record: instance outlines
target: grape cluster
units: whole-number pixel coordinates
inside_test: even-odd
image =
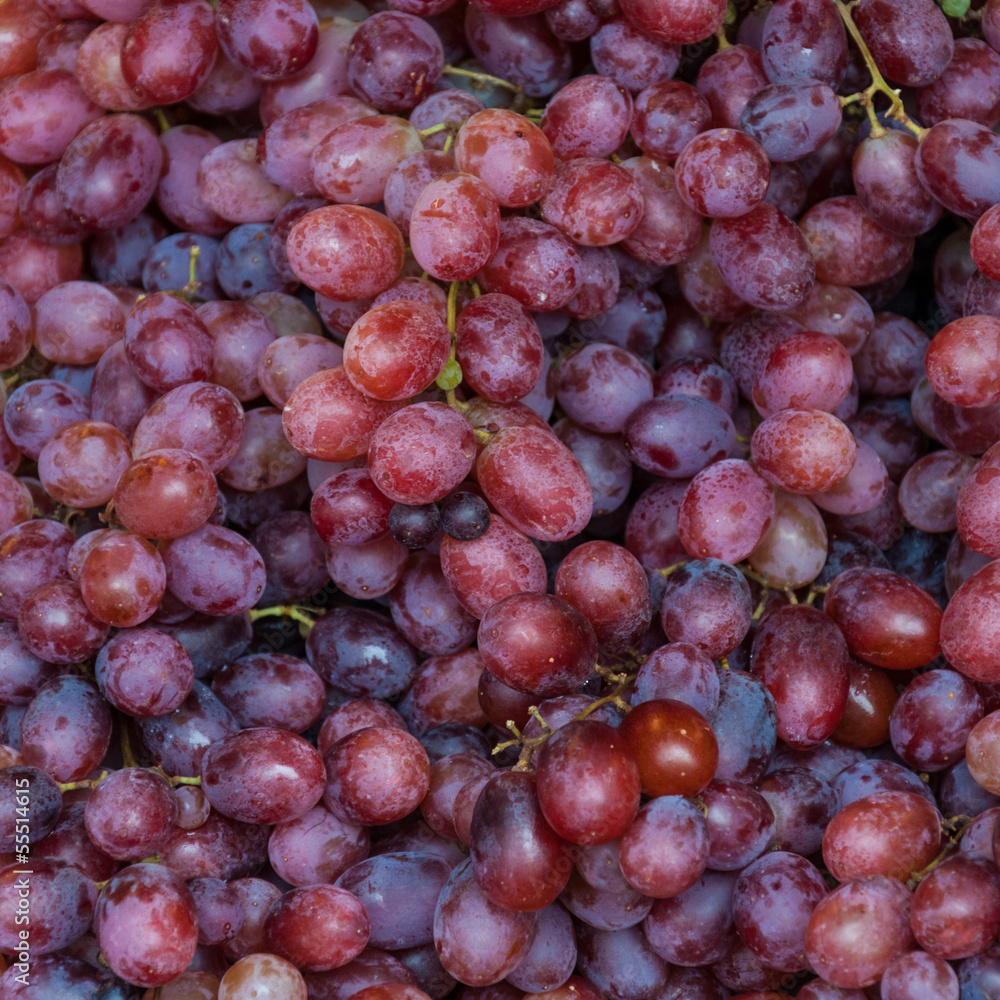
[[[1000,0],[14,0],[0,2],[0,966],[0,1000],[603,1000],[989,1000],[1000,968]]]

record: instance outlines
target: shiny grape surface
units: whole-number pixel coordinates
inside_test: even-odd
[[[95,1000],[643,1000],[987,1000],[1000,976],[1000,665],[1000,0],[330,0],[6,0],[0,13],[0,998]]]

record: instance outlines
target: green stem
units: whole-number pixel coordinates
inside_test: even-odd
[[[460,76],[471,79],[478,83],[497,86],[507,89],[515,93],[522,93],[522,88],[518,85],[484,72],[471,70],[447,64],[442,71],[444,75]]]
[[[447,123],[440,123],[425,129],[417,130],[419,135],[422,139],[446,130],[450,127]]]
[[[541,716],[537,706],[531,706],[528,713],[539,722],[543,730],[541,736],[525,738],[511,720],[506,725],[516,738],[497,745],[493,750],[494,754],[513,746],[521,746],[519,758],[513,769],[517,771],[530,770],[533,755],[536,749],[546,742],[554,732]],[[616,673],[609,669],[599,666],[595,670],[602,678],[616,685],[611,693],[596,699],[589,704],[570,721],[582,721],[602,707],[609,704],[624,714],[632,707],[621,697],[638,674],[632,673]]]
[[[436,384],[439,388],[445,391],[447,404],[455,408],[461,409],[455,396],[454,389],[461,384],[463,376],[461,368],[456,358],[457,339],[456,335],[457,323],[457,295],[459,282],[454,281],[450,284],[447,302],[447,326],[451,336],[451,342],[449,356],[442,370],[437,377]]]
[[[252,623],[261,618],[268,617],[285,617],[297,622],[311,629],[316,623],[316,619],[311,616],[306,608],[291,604],[285,604],[262,608],[253,608],[247,613]]]
[[[862,91],[839,99],[842,107],[854,103],[859,103],[866,108],[873,123],[872,136],[884,134],[884,127],[877,122],[872,104],[875,95],[881,93],[889,99],[890,105],[887,115],[900,122],[919,139],[928,131],[913,122],[906,113],[900,95],[900,91],[891,87],[883,77],[865,41],[853,19],[852,12],[859,0],[833,0],[836,6],[846,29],[858,46],[873,82]]]

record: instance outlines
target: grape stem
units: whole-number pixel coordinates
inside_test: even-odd
[[[124,719],[120,719],[120,742],[124,767],[134,767],[138,766],[137,762],[132,751],[127,726]]]
[[[522,93],[522,88],[518,85],[487,73],[446,64],[442,74],[466,77],[473,80],[477,83],[502,87],[518,94]]]
[[[252,623],[261,618],[268,617],[286,617],[310,629],[317,623],[308,608],[299,605],[289,604],[282,604],[269,607],[252,609],[247,613]]]
[[[491,753],[496,754],[514,746],[520,746],[519,759],[512,770],[519,771],[527,771],[531,769],[532,758],[535,750],[547,741],[555,732],[540,714],[538,706],[529,706],[528,713],[538,721],[543,731],[540,736],[525,738],[512,720],[507,721],[506,728],[514,734],[514,739],[498,744]],[[582,721],[604,705],[611,705],[624,714],[632,708],[622,697],[627,688],[635,679],[638,674],[616,672],[609,668],[598,666],[594,669],[604,680],[615,685],[614,691],[594,700],[569,721]]]
[[[162,107],[154,107],[151,111],[156,120],[160,132],[163,133],[169,130],[172,126]]]
[[[924,877],[934,870],[953,853],[959,845],[961,838],[972,821],[972,817],[965,815],[958,815],[942,822],[942,831],[947,837],[946,843],[939,853],[927,866],[916,872],[912,872],[906,884],[912,892]]]
[[[681,568],[687,565],[691,560],[684,560],[684,561],[676,563],[664,568],[658,568],[655,572],[664,577],[668,577]]]
[[[833,0],[847,30],[860,50],[872,80],[871,84],[865,89],[854,94],[838,98],[842,107],[858,102],[867,111],[872,127],[871,136],[877,138],[884,135],[887,130],[877,119],[873,103],[874,97],[880,93],[888,97],[890,104],[887,116],[900,122],[919,139],[925,135],[927,130],[916,124],[905,112],[899,89],[892,88],[883,77],[866,43],[853,19],[852,12],[859,0]]]
[[[419,135],[422,139],[446,130],[450,127],[448,123],[443,122],[424,129],[417,130]]]
[[[445,391],[446,401],[448,405],[461,411],[465,408],[463,403],[460,407],[453,390],[461,383],[462,377],[461,368],[456,360],[457,298],[459,282],[452,281],[449,288],[447,303],[447,325],[451,338],[449,356],[441,372],[437,377],[436,382],[439,388]]]
[[[95,779],[85,779],[69,782],[57,783],[61,793],[82,789],[92,789],[111,772],[106,771],[102,771]]]

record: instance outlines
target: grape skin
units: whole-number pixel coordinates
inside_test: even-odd
[[[355,0],[316,6],[297,0],[85,0],[11,0],[0,9],[0,733],[3,846],[13,850],[19,778],[30,783],[33,878],[32,991],[84,1000],[131,1000],[146,988],[181,997],[397,1000],[507,1000],[545,990],[557,1000],[632,1000],[868,992],[899,1000],[988,992],[1000,915],[993,826],[1000,777],[994,472],[1000,413],[995,380],[997,170],[999,0],[962,19],[927,0],[780,0],[766,8],[717,0],[403,0],[376,14]],[[877,73],[908,88],[903,110]],[[0,992],[21,993],[8,967]]]

